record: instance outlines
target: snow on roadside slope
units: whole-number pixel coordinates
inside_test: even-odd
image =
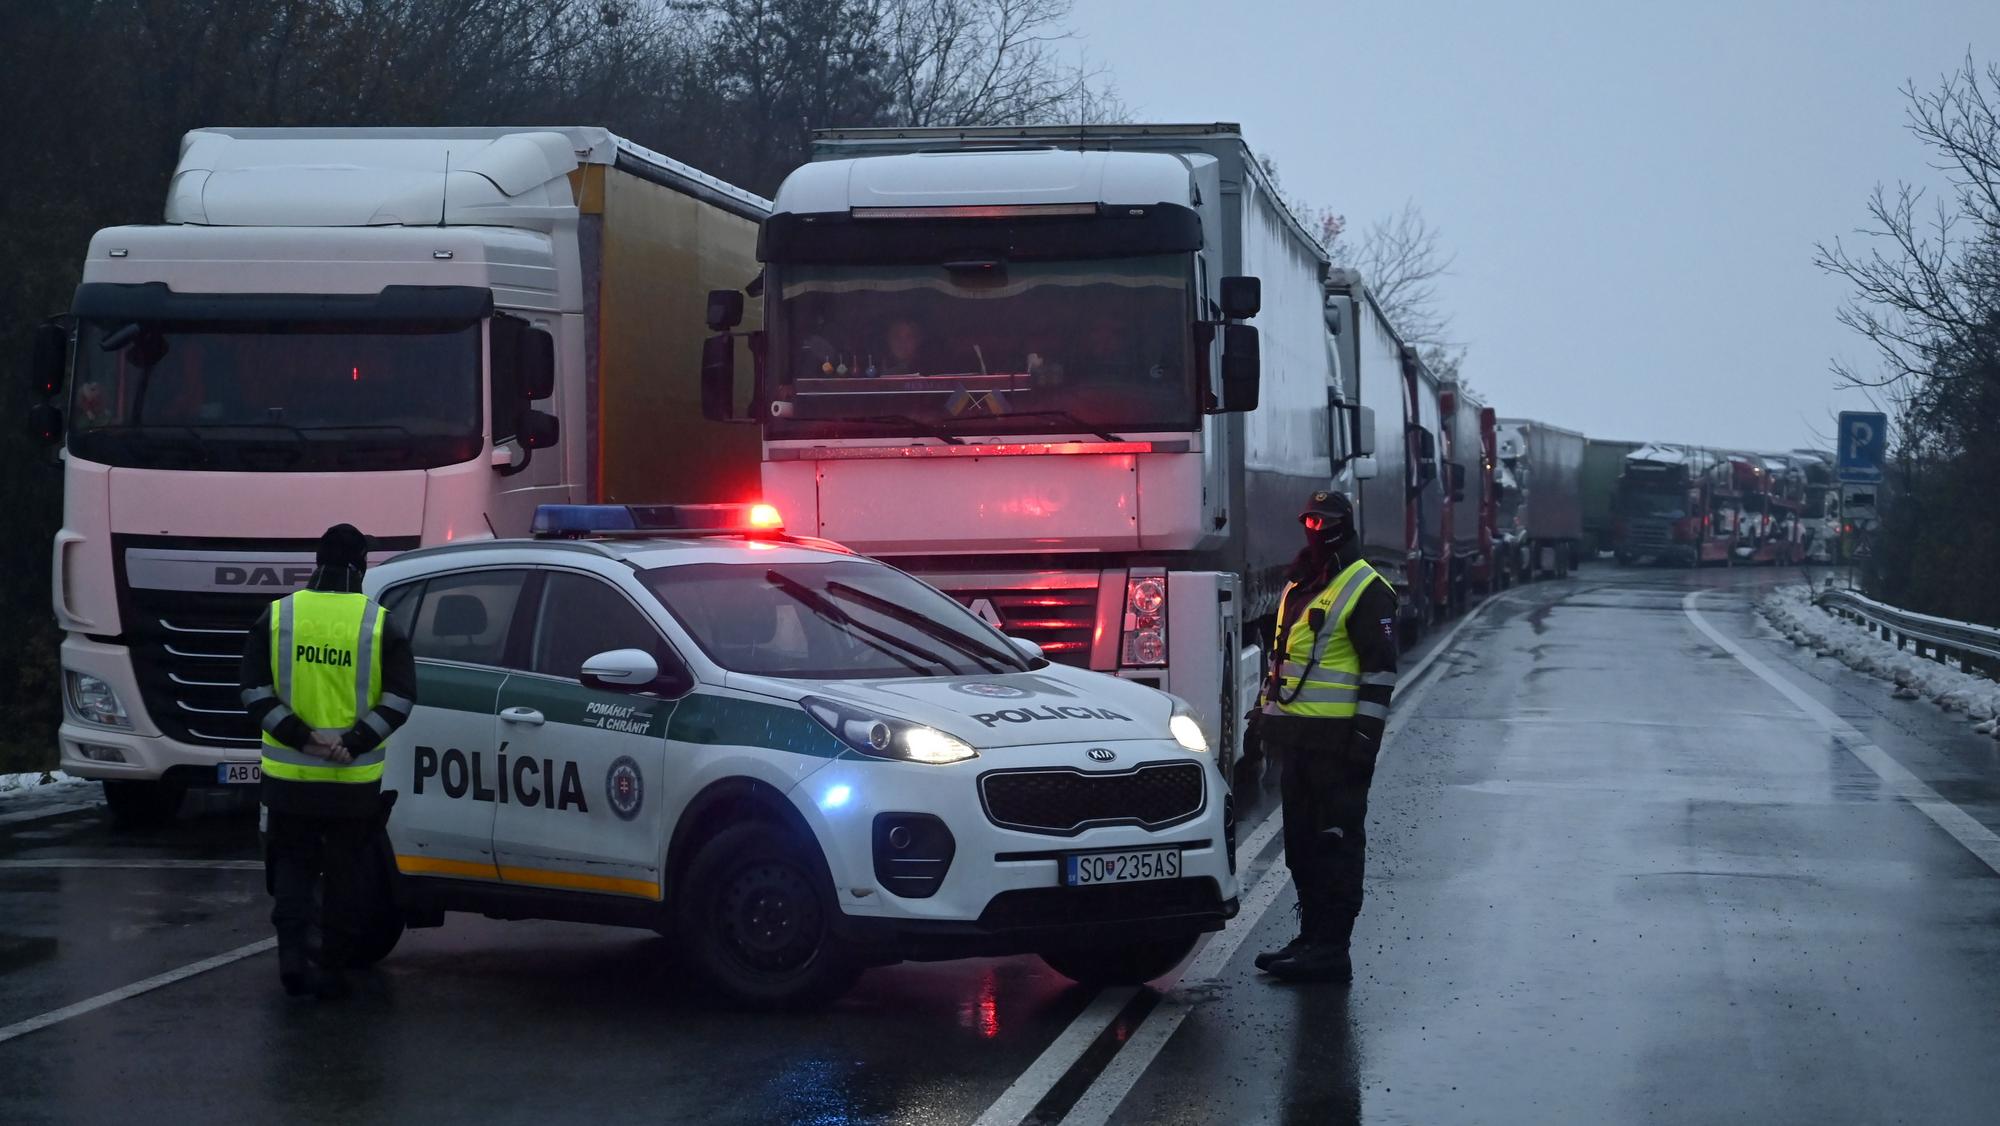
[[[1767,620],[1796,645],[1812,648],[1817,655],[1833,657],[1859,671],[1894,683],[1896,698],[1926,697],[1947,711],[1963,711],[1981,734],[2000,735],[2000,683],[1902,650],[1865,629],[1812,604],[1810,587],[1794,586],[1779,589],[1758,605]]]
[[[90,785],[90,780],[70,776],[60,771],[47,772],[34,771],[23,773],[0,773],[0,798],[29,793],[47,794]]]

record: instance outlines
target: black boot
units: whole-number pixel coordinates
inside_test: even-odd
[[[1254,957],[1254,965],[1260,971],[1268,972],[1274,964],[1297,954],[1310,944],[1312,932],[1311,921],[1301,903],[1294,902],[1293,912],[1300,919],[1300,929],[1298,934],[1280,948],[1259,953]]]
[[[1308,944],[1296,954],[1274,962],[1267,971],[1283,981],[1348,984],[1352,979],[1352,962],[1346,942],[1321,941]]]

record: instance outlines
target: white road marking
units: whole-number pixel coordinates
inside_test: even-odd
[[[1103,990],[972,1125],[977,1126],[1014,1126],[1022,1121],[1076,1062],[1137,992],[1136,988],[1123,987]]]
[[[1064,1126],[1105,1123],[1191,1011],[1201,1002],[1200,992],[1211,986],[1289,885],[1289,870],[1282,861],[1274,864],[1244,898],[1238,915],[1222,933],[1210,935],[1179,977],[1162,982],[1167,992],[1062,1119]],[[1464,618],[1400,680],[1408,690],[1395,699],[1391,722],[1384,734],[1382,753],[1435,681],[1423,677],[1436,662],[1451,650],[1459,635],[1488,608],[1508,599],[1489,597]],[[1281,809],[1273,809],[1239,847],[1240,858],[1255,858],[1282,828]],[[1012,1118],[991,1118],[992,1108],[978,1122],[984,1126],[1017,1123],[1069,1069],[1067,1064],[1052,1075],[1037,1072],[1040,1091]],[[1043,1061],[1039,1058],[1029,1071],[1037,1071]],[[1015,1093],[1011,1086],[1003,1100]]]
[[[0,871],[15,870],[189,870],[262,871],[266,865],[260,860],[126,859],[73,858],[52,858],[48,859],[0,859]]]
[[[0,1028],[0,1044],[128,999],[201,974],[275,948],[276,938],[268,938],[125,986],[68,1006]]]
[[[1920,810],[1995,872],[2000,874],[2000,837],[1916,776],[1847,721],[1714,628],[1695,607],[1703,591],[1691,591],[1683,600],[1683,610],[1696,628],[1809,717],[1876,774],[1892,791]]]

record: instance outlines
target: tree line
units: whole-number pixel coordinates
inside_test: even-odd
[[[1911,610],[2000,626],[2000,585],[1990,581],[2000,557],[2000,66],[1970,57],[1931,86],[1904,85],[1908,129],[1926,147],[1939,184],[1928,189],[1905,182],[1875,189],[1867,204],[1867,220],[1851,239],[1836,239],[1818,247],[1817,265],[1849,283],[1852,292],[1838,317],[1870,346],[1872,363],[1835,363],[1835,375],[1845,386],[1865,388],[1894,415],[1896,438],[1862,580],[1871,595]]]

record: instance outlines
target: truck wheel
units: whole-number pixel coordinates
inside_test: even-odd
[[[105,780],[103,786],[106,802],[115,826],[126,829],[154,829],[170,823],[177,815],[186,793],[185,785],[165,780]]]
[[[859,967],[832,935],[832,920],[839,907],[814,858],[802,854],[802,846],[774,824],[757,822],[730,827],[701,848],[690,866],[678,911],[679,933],[691,958],[725,996],[744,1007],[762,1010],[807,1008],[825,1005],[846,992],[859,976]]]
[[[1110,947],[1057,948],[1040,952],[1038,956],[1053,970],[1079,984],[1092,987],[1140,985],[1166,974],[1182,961],[1193,948],[1199,935],[1187,934]]]

